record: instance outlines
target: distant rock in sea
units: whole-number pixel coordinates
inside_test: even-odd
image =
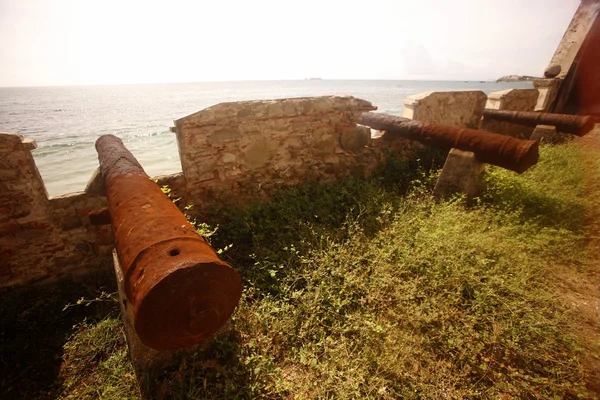
[[[495,81],[498,82],[514,82],[529,81],[533,81],[541,78],[530,76],[512,75],[508,75],[500,78]]]

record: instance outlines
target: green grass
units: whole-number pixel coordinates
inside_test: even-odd
[[[66,398],[78,399],[85,398],[112,398],[117,399],[137,398],[138,394],[135,377],[129,356],[124,331],[119,318],[107,318],[98,322],[92,323],[84,322],[75,327],[75,332],[64,345],[63,365],[60,374],[66,379],[62,382],[61,391]]]
[[[484,194],[467,207],[461,198],[437,204],[430,194],[439,162],[423,157],[421,164],[393,161],[369,181],[348,180],[332,185],[310,183],[278,193],[270,204],[252,204],[242,211],[222,210],[209,222],[220,226],[210,240],[217,249],[234,244],[222,255],[242,276],[244,287],[242,299],[228,326],[205,348],[186,360],[179,369],[168,371],[156,394],[174,398],[222,399],[243,398],[382,398],[457,398],[589,398],[594,394],[586,393],[581,344],[572,333],[578,320],[562,299],[554,270],[559,266],[576,274],[586,272],[586,216],[589,208],[599,206],[584,196],[586,174],[599,174],[584,168],[581,150],[574,145],[542,146],[540,164],[523,175],[488,167]],[[55,393],[62,398],[135,398],[134,380],[120,323],[114,316],[95,323],[79,323],[64,346],[62,383]]]

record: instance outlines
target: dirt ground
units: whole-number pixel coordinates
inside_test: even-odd
[[[560,274],[563,279],[564,290],[563,295],[572,308],[580,317],[574,334],[581,339],[585,346],[584,352],[585,358],[585,368],[588,374],[587,378],[588,388],[598,394],[600,399],[600,208],[595,208],[589,216],[587,237],[588,241],[587,268],[580,273],[574,274],[565,272]],[[600,172],[598,168],[600,157],[600,124],[597,124],[594,130],[584,137],[575,139],[576,143],[585,149],[586,161],[589,173],[587,177],[587,194],[595,204],[600,204]]]
[[[78,281],[64,282],[41,294],[34,288],[17,290],[1,294],[0,309],[0,398],[55,398],[56,388],[60,385],[59,376],[64,344],[72,332],[72,326],[84,320],[100,320],[115,308],[104,304],[94,304],[89,307],[68,308],[63,310],[65,305],[75,303],[80,297],[95,298],[100,290],[116,291],[111,266],[107,266],[105,273],[101,276]],[[591,211],[588,222],[588,250],[580,271],[562,269],[555,271],[560,280],[561,295],[579,318],[573,333],[583,342],[584,366],[588,388],[600,397],[600,208]],[[600,204],[600,123],[596,129],[584,137],[576,139],[576,143],[583,148],[589,173],[587,179],[587,194],[595,204]]]
[[[87,307],[64,307],[70,304],[75,304],[79,298],[96,298],[101,291],[115,292],[116,288],[115,280],[111,265],[107,265],[104,271],[78,279],[67,279],[51,285],[20,288],[0,292],[0,399],[56,399],[55,390],[60,384],[59,375],[62,362],[63,346],[73,332],[73,326],[85,320],[100,320],[115,309],[114,304],[104,303],[95,303]]]

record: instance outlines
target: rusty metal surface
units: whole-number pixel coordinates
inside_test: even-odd
[[[118,255],[125,278],[125,293],[133,308],[136,332],[144,344],[156,350],[168,350],[193,346],[211,337],[230,317],[241,296],[241,281],[238,274],[226,263],[220,260],[214,251],[195,230],[185,217],[148,176],[135,158],[124,146],[120,139],[112,135],[104,135],[97,140],[96,144],[102,175],[105,180],[108,203]]]
[[[529,126],[546,125],[556,126],[557,131],[561,132],[574,134],[582,137],[594,128],[595,120],[593,116],[584,116],[565,114],[544,113],[528,111],[520,111],[498,110],[485,109],[483,114],[485,119],[491,119]]]
[[[524,140],[480,130],[466,129],[456,127],[418,121],[380,113],[362,113],[359,117],[359,123],[369,126],[375,129],[386,131],[388,135],[396,135],[420,142],[433,147],[448,149],[453,148],[473,152],[480,161],[505,168],[516,172],[521,173],[537,163],[539,157],[538,142],[529,140]]]

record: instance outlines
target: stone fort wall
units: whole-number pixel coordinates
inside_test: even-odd
[[[332,96],[218,104],[176,121],[173,130],[176,135],[183,173],[157,177],[158,185],[169,185],[174,197],[181,197],[180,205],[193,204],[199,214],[213,206],[240,206],[249,201],[268,198],[277,189],[297,184],[308,179],[331,181],[348,176],[367,177],[389,156],[410,157],[417,145],[404,139],[372,134],[371,129],[356,124],[358,113],[377,109],[370,102],[356,98]],[[91,214],[107,206],[102,179],[96,171],[84,191],[49,198],[31,152],[36,143],[17,134],[0,133],[0,288],[56,279],[69,274],[86,273],[98,268],[109,269],[114,241],[110,225],[98,225]],[[432,92],[407,98],[405,102],[405,117],[457,126],[477,127],[481,120],[481,112],[486,96],[481,91],[467,92]],[[516,90],[489,95],[487,107],[502,109],[531,109],[535,92]],[[487,124],[486,129],[505,134],[512,134],[505,124]]]
[[[219,104],[176,121],[175,128],[183,173],[158,177],[158,185],[169,185],[175,197],[182,197],[180,204],[193,204],[197,210],[223,202],[229,205],[242,205],[245,201],[269,197],[278,188],[294,185],[308,179],[334,180],[349,175],[364,177],[370,174],[386,157],[388,145],[381,144],[381,140],[371,138],[371,129],[357,125],[354,121],[357,113],[376,109],[369,101],[348,97],[319,97]],[[49,198],[31,152],[36,143],[17,134],[0,133],[0,287],[13,286],[108,267],[114,242],[110,225],[95,225],[89,214],[107,206],[102,179],[97,172],[91,178],[85,191]],[[395,140],[395,147],[400,153],[411,149],[409,141]]]

